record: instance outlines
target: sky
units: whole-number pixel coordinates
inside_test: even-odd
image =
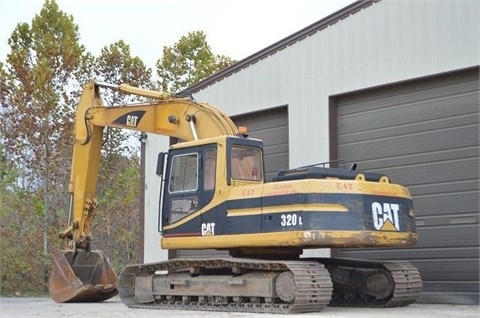
[[[356,1],[353,0],[134,0],[55,0],[62,11],[73,16],[74,22],[79,27],[80,41],[90,53],[98,56],[102,48],[123,39],[130,46],[131,54],[140,57],[147,66],[155,69],[156,61],[161,57],[164,46],[171,47],[182,37],[193,31],[203,31],[214,54],[224,55],[239,61]],[[5,62],[10,49],[8,39],[18,23],[26,22],[30,24],[35,15],[40,13],[45,0],[0,0],[0,61]]]

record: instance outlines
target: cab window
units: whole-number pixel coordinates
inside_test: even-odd
[[[198,186],[198,158],[197,154],[187,154],[183,155],[178,155],[173,157],[170,175],[169,186],[169,191],[172,192],[193,191],[197,190]]]
[[[233,179],[256,181],[262,180],[263,172],[263,168],[261,162],[261,153],[260,149],[251,147],[237,146],[232,146],[231,153],[231,175]]]
[[[198,199],[195,195],[190,197],[181,197],[172,199],[170,203],[171,205],[171,223],[175,222],[188,215],[198,210]]]
[[[214,189],[215,184],[216,168],[216,156],[217,152],[216,149],[209,149],[205,151],[204,156],[204,189],[206,190],[210,190]]]

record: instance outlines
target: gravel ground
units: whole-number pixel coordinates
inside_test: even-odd
[[[19,318],[42,317],[55,318],[59,317],[82,318],[92,317],[103,318],[117,317],[121,318],[126,317],[138,318],[151,317],[174,318],[172,317],[198,318],[208,316],[208,318],[271,318],[279,315],[242,313],[204,312],[190,311],[166,311],[142,309],[131,309],[122,304],[120,299],[116,297],[102,303],[57,304],[48,298],[0,298],[0,318]],[[345,308],[327,307],[323,311],[316,313],[284,315],[280,317],[294,317],[298,318],[307,317],[319,317],[326,318],[330,317],[343,318],[351,317],[358,318],[402,318],[406,317],[439,318],[471,318],[480,318],[479,306],[459,305],[414,304],[407,307],[375,309],[367,308]]]

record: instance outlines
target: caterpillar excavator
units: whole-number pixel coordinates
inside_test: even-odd
[[[316,312],[327,306],[359,306],[380,307],[405,306],[415,301],[422,290],[422,281],[418,271],[411,263],[335,258],[315,258],[301,257],[304,249],[327,248],[406,247],[417,242],[413,204],[409,189],[392,182],[383,174],[316,165],[280,171],[271,182],[266,182],[262,141],[248,137],[243,128],[238,128],[227,115],[211,105],[123,84],[115,85],[91,81],[85,86],[76,111],[75,136],[70,186],[71,204],[69,227],[59,233],[67,248],[53,252],[54,264],[50,275],[49,289],[52,299],[58,302],[90,302],[103,301],[120,293],[121,302],[130,307],[147,308],[273,313]],[[159,219],[162,234],[161,249],[213,249],[229,251],[228,256],[173,259],[154,263],[127,265],[117,277],[103,252],[92,249],[91,227],[97,204],[95,195],[102,141],[102,132],[105,127],[115,127],[179,138],[179,142],[158,156],[157,174],[161,187]],[[104,106],[99,88],[106,88],[149,98],[150,103],[116,106]]]

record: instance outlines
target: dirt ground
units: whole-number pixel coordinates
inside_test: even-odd
[[[184,311],[166,311],[143,309],[131,309],[122,304],[120,299],[116,297],[102,303],[57,304],[48,298],[0,298],[0,318],[20,318],[43,317],[56,318],[60,317],[81,318],[93,317],[102,318],[118,317],[123,318],[133,317],[137,318],[154,317],[168,318],[172,317],[197,318],[231,318],[266,318],[275,317],[279,315],[242,313],[208,312]],[[407,307],[378,309],[372,308],[345,308],[327,307],[322,312],[315,313],[288,315],[284,315],[280,317],[294,317],[298,318],[309,317],[319,317],[326,318],[330,317],[341,318],[353,317],[358,318],[399,318],[409,317],[438,318],[480,318],[479,306],[459,305],[414,304]]]

